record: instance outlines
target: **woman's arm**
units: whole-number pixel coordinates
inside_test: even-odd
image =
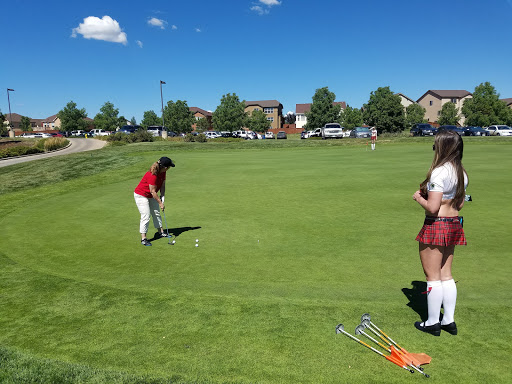
[[[150,184],[149,187],[150,192],[153,198],[157,201],[159,205],[161,210],[164,210],[165,208],[164,204],[159,197],[157,192],[156,190],[156,186]]]
[[[416,201],[427,211],[434,216],[438,216],[437,215],[441,206],[442,197],[443,193],[441,192],[432,192],[432,191],[428,193],[428,199],[423,198],[419,190],[414,193],[413,198]]]

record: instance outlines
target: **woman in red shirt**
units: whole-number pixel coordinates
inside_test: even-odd
[[[151,246],[151,244],[147,239],[146,235],[148,230],[150,217],[152,216],[154,225],[158,230],[154,236],[156,239],[170,236],[163,231],[162,221],[160,213],[160,208],[163,212],[165,208],[164,203],[166,171],[171,167],[175,167],[175,165],[169,157],[161,157],[157,162],[153,163],[149,171],[143,177],[135,189],[134,194],[135,201],[141,215],[140,222],[141,244],[145,246]],[[157,195],[160,190],[160,197]]]

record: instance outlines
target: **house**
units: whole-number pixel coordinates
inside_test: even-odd
[[[465,100],[472,98],[472,94],[465,90],[429,90],[417,100],[417,103],[426,109],[425,118],[430,122],[437,122],[443,105],[448,102],[454,103],[459,112],[460,113]],[[461,116],[459,122],[460,126],[464,125],[465,116]]]
[[[309,112],[311,108],[312,103],[308,103],[304,104],[296,104],[296,109],[295,113],[296,115],[296,119],[295,123],[297,128],[303,129],[307,122],[306,112]],[[344,102],[333,102],[333,105],[340,105],[342,110],[346,109],[346,102],[342,101]]]
[[[59,119],[57,115],[53,115],[45,119],[43,119],[42,126],[45,130],[48,129],[56,129],[60,128],[61,124],[61,120]]]
[[[267,119],[270,123],[271,127],[270,129],[281,129],[283,122],[282,115],[283,105],[279,101],[275,100],[261,100],[259,101],[245,101],[245,112],[249,115],[255,110],[261,110],[267,115]]]
[[[508,107],[512,109],[512,98],[507,98],[503,99],[499,99],[504,102],[505,102],[505,103]]]
[[[189,107],[189,109],[193,114],[196,120],[196,121],[200,119],[205,118],[208,120],[210,129],[212,128],[212,112],[204,110],[200,108],[196,107]],[[196,128],[196,124],[191,125],[194,131]]]
[[[404,109],[404,110],[409,106],[413,104],[416,104],[416,102],[405,95],[401,93],[399,93],[395,94],[399,96],[401,100],[401,104],[403,105]]]

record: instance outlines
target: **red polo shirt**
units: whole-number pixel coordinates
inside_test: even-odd
[[[166,178],[166,172],[161,173],[154,175],[148,171],[143,177],[137,186],[134,191],[137,194],[149,198],[153,198],[150,192],[149,185],[153,185],[156,186],[156,193],[161,189],[162,185]]]

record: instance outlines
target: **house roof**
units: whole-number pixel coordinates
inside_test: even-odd
[[[7,113],[4,113],[5,118],[6,118],[8,121],[11,116],[12,120],[11,122],[21,122],[21,117],[23,116],[16,113],[10,113],[12,114]]]
[[[512,104],[512,98],[506,98],[504,99],[499,99],[504,102],[505,102],[507,106]]]
[[[277,108],[281,107],[282,109],[282,105],[279,101],[275,100],[261,100],[259,101],[245,101],[246,106],[259,106],[263,108],[273,108],[271,107]]]
[[[189,107],[189,110],[194,113],[199,113],[205,116],[212,116],[212,113],[210,112],[197,107]]]
[[[310,111],[312,103],[308,103],[304,104],[296,104],[296,114],[303,114]],[[342,101],[343,102],[333,102],[333,105],[341,105],[341,108],[346,109],[346,102]]]
[[[463,98],[469,95],[473,94],[465,90],[429,90],[424,94],[417,100],[418,102],[428,94],[433,94],[438,97],[442,99],[453,98]]]
[[[45,122],[54,122],[57,118],[57,114],[53,115],[45,119],[42,120]]]
[[[400,96],[408,100],[413,103],[417,103],[415,101],[405,95],[401,93],[397,93],[396,95]]]

